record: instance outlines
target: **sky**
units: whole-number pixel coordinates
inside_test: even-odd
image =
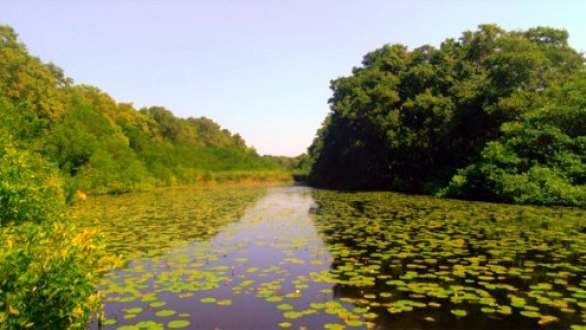
[[[210,0],[206,1],[170,0],[38,0],[0,0],[0,24],[12,25],[32,54],[61,67],[75,82],[97,86],[120,102],[130,102],[137,106],[162,105],[182,117],[207,116],[235,133],[240,133],[247,142],[261,153],[293,156],[305,152],[329,110],[330,80],[350,74],[352,67],[359,66],[363,55],[387,43],[400,43],[412,48],[427,44],[438,46],[444,38],[460,36],[463,31],[475,29],[481,23],[495,23],[507,29],[521,29],[541,25],[564,28],[570,33],[570,45],[581,51],[586,51],[586,1],[492,0],[478,1],[308,0],[289,1],[285,0]]]

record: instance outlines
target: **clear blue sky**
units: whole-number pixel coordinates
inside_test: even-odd
[[[139,0],[70,0],[52,1],[2,0],[0,7],[0,24],[12,25],[33,54],[62,67],[76,82],[96,85],[119,101],[132,102],[137,106],[164,105],[180,116],[208,116],[234,132],[238,132],[261,153],[295,155],[304,152],[328,111],[329,80],[349,73],[352,67],[360,64],[362,55],[387,43],[402,43],[414,48],[423,44],[438,45],[445,37],[458,37],[462,31],[472,29],[482,23],[496,23],[508,29],[516,29],[542,25],[564,28],[570,32],[570,44],[579,50],[586,51],[586,1],[493,0],[489,1],[433,1],[305,0],[301,1],[219,0],[199,1],[163,0],[159,1]]]

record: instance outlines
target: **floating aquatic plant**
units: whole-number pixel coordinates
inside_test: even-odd
[[[185,328],[189,327],[191,324],[189,321],[185,320],[174,320],[167,323],[167,327],[172,329]]]
[[[460,326],[473,328],[483,324],[503,328],[513,323],[526,328],[553,327],[578,329],[585,322],[586,296],[585,264],[581,262],[586,246],[586,211],[563,208],[522,207],[446,200],[389,193],[342,193],[281,188],[269,193],[238,222],[245,208],[260,192],[252,190],[234,191],[210,190],[209,194],[174,195],[173,199],[163,194],[145,194],[96,198],[96,204],[86,206],[85,212],[97,212],[94,219],[107,218],[104,223],[112,249],[127,256],[127,266],[104,276],[101,287],[106,307],[106,318],[102,323],[106,328],[125,327],[136,330],[141,321],[144,327],[193,327],[186,318],[202,318],[209,324],[223,325],[224,308],[238,308],[240,302],[271,306],[275,317],[287,319],[271,327],[293,327],[293,322],[302,322],[310,328],[340,329],[354,327],[400,328],[399,320],[411,320],[428,328],[449,328],[455,321]],[[167,315],[166,306],[182,311]],[[143,301],[146,313],[136,306]],[[314,214],[307,214],[315,201]],[[115,308],[123,314],[109,314]],[[122,222],[127,217],[131,226]]]

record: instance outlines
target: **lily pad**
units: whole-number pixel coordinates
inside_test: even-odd
[[[217,298],[213,297],[204,297],[200,299],[200,302],[206,304],[212,304],[217,302]]]
[[[451,310],[451,312],[452,314],[458,317],[463,317],[467,315],[468,314],[466,310],[456,309]]]
[[[167,327],[173,329],[182,328],[186,328],[190,326],[191,324],[189,321],[185,320],[174,320],[167,323]]]
[[[155,315],[155,316],[160,317],[168,317],[176,314],[176,312],[175,310],[171,310],[167,309],[168,310],[161,310],[156,312]]]
[[[277,309],[284,311],[288,311],[293,309],[293,306],[290,304],[281,304],[277,306]]]

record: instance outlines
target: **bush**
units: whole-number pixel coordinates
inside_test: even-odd
[[[3,139],[0,135],[0,226],[10,222],[34,221],[39,222],[45,219],[55,219],[60,217],[64,206],[64,202],[62,186],[62,181],[54,167],[39,156],[25,151],[18,150],[10,143],[5,135]]]
[[[518,172],[503,168],[493,164],[483,163],[471,165],[453,177],[449,185],[439,193],[440,196],[470,199],[523,204],[553,205],[586,206],[586,185],[576,185],[566,176],[558,170],[552,168],[536,165],[525,172]]]
[[[114,260],[105,256],[104,248],[95,232],[90,230],[80,231],[70,224],[49,222],[42,224],[28,223],[0,228],[0,329],[30,328],[35,329],[53,329],[84,328],[92,310],[98,306],[99,298],[96,288],[97,276],[111,265]]]
[[[100,303],[96,291],[96,280],[100,273],[111,265],[117,259],[105,256],[104,248],[95,232],[90,230],[79,231],[71,224],[66,221],[62,184],[56,169],[37,154],[20,150],[13,145],[8,136],[0,130],[0,329],[40,328],[51,329],[84,328],[91,312]]]
[[[550,103],[523,115],[522,121],[506,123],[500,128],[501,136],[497,141],[489,142],[482,152],[479,160],[460,171],[452,179],[450,183],[440,194],[445,196],[531,204],[586,206],[586,76],[565,84],[562,88],[549,91]]]

